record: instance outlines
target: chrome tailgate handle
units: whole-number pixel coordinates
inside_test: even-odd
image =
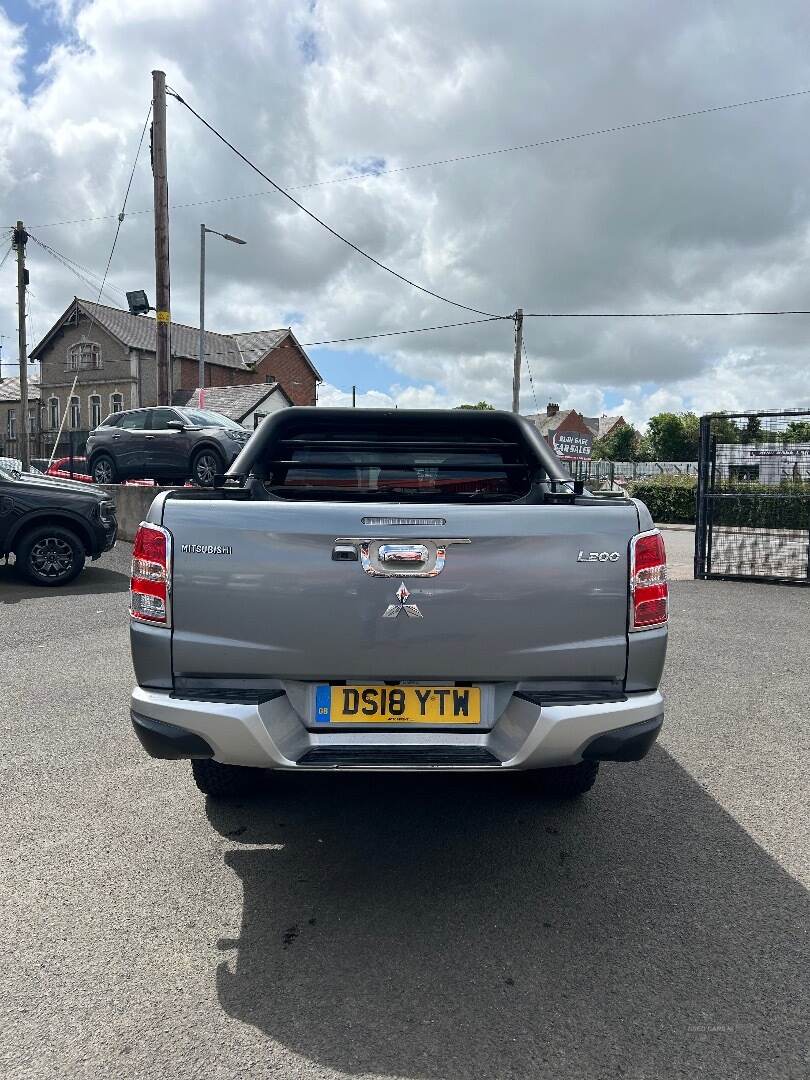
[[[426,563],[429,557],[429,553],[427,547],[421,544],[400,544],[380,544],[378,551],[378,556],[380,563],[387,564],[394,566],[399,565],[415,568]]]
[[[471,543],[470,538],[419,539],[416,543],[387,538],[338,537],[331,556],[334,561],[352,561],[351,554],[357,551],[363,571],[373,576],[384,577],[432,577],[438,575],[445,566],[447,548],[452,545],[467,545]]]

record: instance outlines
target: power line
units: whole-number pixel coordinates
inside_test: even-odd
[[[248,158],[174,91],[167,87],[167,92],[177,100],[213,134],[246,164],[265,180],[280,194],[336,238],[374,265],[421,292],[452,306],[484,316],[495,317],[493,314],[453,300],[417,283],[375,258],[329,225],[273,180]]]
[[[141,133],[135,157],[123,200],[122,207],[118,215],[118,220],[109,256],[96,301],[98,303],[102,295],[116,247],[121,227],[124,220],[127,202],[144,139],[152,109],[152,105],[150,101],[143,127]]]
[[[407,335],[471,325],[478,325],[496,321],[511,320],[512,316],[492,316],[486,318],[403,330],[384,332],[334,339],[301,343],[303,347],[312,347],[367,340],[396,336]]]
[[[43,242],[29,232],[28,234],[31,239],[64,267],[70,271],[78,278],[94,290],[98,287],[100,280],[97,275],[92,275],[96,280],[92,280],[85,274],[90,272],[82,273],[78,266],[51,246]],[[99,289],[99,297],[103,290],[105,295],[115,306],[115,298],[110,296],[105,290]]]
[[[287,190],[298,191],[390,175],[506,154],[542,148],[548,146],[600,136],[616,134],[629,130],[713,114],[808,95],[810,90],[801,90],[792,92],[715,106],[638,121],[626,122],[611,126],[509,146],[385,169],[358,172],[339,177],[292,186]],[[213,198],[169,205],[171,210],[264,196],[270,193],[264,190],[254,192],[230,194]],[[115,213],[56,221],[32,226],[36,228],[44,228],[114,219]],[[131,211],[130,216],[153,213],[151,207]]]
[[[525,344],[525,339],[522,343],[523,354],[526,364],[531,388],[534,400],[536,410],[539,414],[539,406],[535,388],[531,366]]]
[[[732,311],[679,311],[657,312],[601,312],[525,313],[524,318],[558,319],[575,318],[591,319],[650,318],[711,317],[771,316],[810,315],[810,310],[800,309],[788,309],[784,310]]]

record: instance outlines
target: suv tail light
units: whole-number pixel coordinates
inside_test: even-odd
[[[171,558],[171,536],[168,531],[160,526],[144,522],[139,526],[134,542],[131,573],[130,600],[130,614],[133,619],[165,626],[170,626]]]
[[[666,555],[663,537],[658,529],[633,536],[630,546],[630,586],[631,602],[630,631],[647,629],[664,625],[668,617],[668,593]]]

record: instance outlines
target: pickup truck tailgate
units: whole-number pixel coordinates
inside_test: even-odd
[[[261,501],[239,503],[237,513],[229,502],[167,498],[162,521],[173,537],[172,648],[175,678],[290,678],[336,680],[410,679],[439,680],[624,679],[627,653],[628,543],[638,528],[637,508],[631,503],[487,506]],[[436,576],[407,576],[386,565],[391,577],[366,573],[361,562],[333,559],[337,540],[387,540],[394,544],[431,545],[448,538],[470,542],[448,545],[445,565]],[[431,520],[440,524],[364,524],[385,518]],[[415,605],[420,615],[402,610],[401,583],[408,589],[407,605]]]

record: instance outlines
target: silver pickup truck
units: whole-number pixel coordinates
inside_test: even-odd
[[[635,761],[645,756],[663,724],[663,700],[658,688],[666,651],[668,601],[664,544],[644,505],[625,497],[594,497],[575,482],[532,425],[513,414],[490,411],[402,411],[292,408],[266,419],[214,489],[164,492],[155,499],[134,543],[131,589],[131,645],[137,684],[131,699],[131,718],[142,745],[155,758],[190,758],[197,786],[209,796],[234,796],[254,786],[265,770],[537,770],[540,788],[556,796],[576,796],[591,788],[601,761]]]

